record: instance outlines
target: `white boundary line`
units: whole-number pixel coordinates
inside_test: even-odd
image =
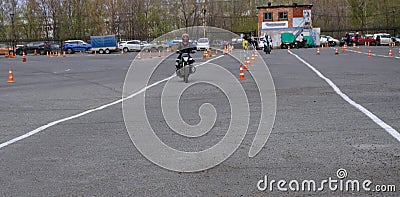
[[[308,67],[314,72],[321,78],[325,80],[333,89],[335,92],[347,102],[356,108],[367,116],[373,121],[381,127],[392,136],[397,140],[400,142],[400,133],[390,126],[383,121],[367,109],[354,101],[340,90],[340,88],[333,83],[330,79],[326,77],[314,67],[312,66],[307,62],[301,58],[296,54],[295,54],[290,51],[288,51],[290,54],[294,56]]]
[[[400,59],[400,56],[396,56],[394,55],[391,57],[387,55],[381,55],[372,53],[371,55],[377,57],[391,58]],[[360,52],[350,49],[346,49],[346,51],[348,51],[359,54],[363,54],[368,55],[368,52]]]
[[[94,109],[91,109],[72,116],[58,120],[54,121],[42,126],[35,129],[25,134],[18,137],[12,139],[0,144],[0,149],[19,141],[29,137],[38,133],[48,128],[56,125],[63,122],[78,118],[91,113],[94,112],[99,111],[114,105],[122,102],[128,99],[130,99],[144,92],[148,89],[157,85],[163,82],[171,79],[177,75],[173,73],[173,75],[167,78],[161,80],[145,87],[130,95],[129,96],[115,101],[101,106]],[[200,66],[210,62],[211,61],[212,61],[220,58],[224,56],[222,55],[216,57],[202,63],[196,66]]]

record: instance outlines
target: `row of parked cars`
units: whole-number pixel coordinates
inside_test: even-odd
[[[389,34],[385,33],[367,34],[351,33],[347,33],[346,35],[342,37],[340,41],[330,36],[322,35],[320,35],[320,44],[323,45],[327,44],[330,46],[338,46],[336,45],[342,46],[346,43],[350,45],[356,44],[357,45],[367,45],[368,43],[373,46],[388,45],[392,44],[390,43],[395,43],[395,45],[400,45],[400,34],[396,37],[394,37]]]
[[[172,48],[176,48],[180,43],[181,39],[177,38],[167,41],[168,42],[162,44],[158,44],[150,43],[146,41],[135,40],[125,41],[120,41],[118,44],[118,48],[119,50],[123,50],[124,52],[137,51],[145,50],[150,51],[155,51],[162,50],[168,47]],[[189,40],[191,46],[197,50],[205,50],[210,48],[210,42],[208,38],[200,38],[197,40]]]
[[[36,50],[36,54],[45,55],[48,53],[55,53],[64,51],[69,54],[81,51],[89,51],[93,47],[88,43],[82,40],[66,40],[62,46],[60,43],[55,42],[41,41],[30,42],[25,45],[17,45],[15,52],[18,55],[29,54],[33,54]],[[118,43],[118,49],[125,51],[123,52],[134,51],[139,51],[145,48],[148,49],[155,50],[162,46],[158,46],[151,44],[146,41],[133,40],[131,41],[123,41]],[[8,45],[4,44],[0,44],[0,55],[3,55],[7,53],[13,53],[12,48]]]

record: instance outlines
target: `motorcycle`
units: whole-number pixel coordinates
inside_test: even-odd
[[[188,79],[190,74],[192,74],[196,72],[196,69],[193,64],[194,62],[194,61],[190,55],[188,54],[190,53],[178,51],[177,53],[180,53],[179,64],[180,65],[180,69],[176,70],[176,75],[184,80],[185,83],[188,83]],[[193,52],[194,51],[190,52],[193,53]]]
[[[308,48],[309,47],[306,39],[301,40],[303,41],[296,41],[294,45],[294,46],[296,49],[301,48]]]
[[[272,46],[271,42],[264,42],[264,46],[263,49],[266,54],[270,54],[272,49]]]

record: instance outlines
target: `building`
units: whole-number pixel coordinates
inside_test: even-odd
[[[319,29],[312,29],[312,24],[311,13],[313,5],[312,4],[304,5],[299,5],[295,3],[291,5],[272,5],[269,2],[267,6],[257,6],[258,14],[258,32],[259,36],[262,36],[266,33],[272,37],[274,46],[280,46],[280,34],[284,32],[292,32],[296,38],[302,33],[312,37],[317,45],[319,45]]]

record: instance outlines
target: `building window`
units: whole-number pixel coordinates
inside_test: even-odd
[[[278,19],[281,20],[287,20],[288,18],[288,13],[286,12],[279,12],[278,15]]]
[[[273,13],[271,12],[266,12],[268,13],[264,13],[264,20],[273,20]]]

